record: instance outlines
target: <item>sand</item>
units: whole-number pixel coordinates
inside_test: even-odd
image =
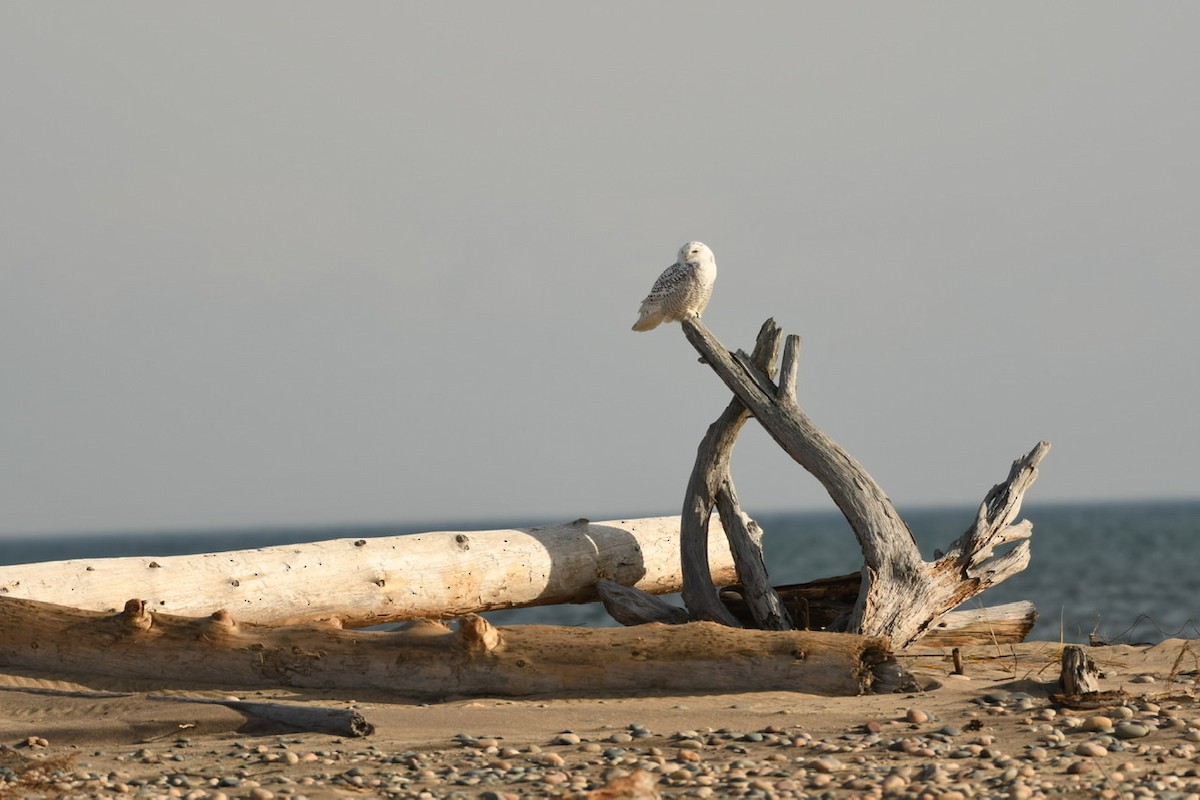
[[[245,692],[233,686],[186,688],[105,679],[69,680],[0,672],[0,796],[31,797],[117,796],[214,798],[475,797],[915,797],[1161,796],[1200,799],[1200,706],[1194,697],[1200,670],[1200,642],[1171,640],[1153,647],[1119,646],[1087,648],[1105,674],[1102,687],[1127,693],[1097,708],[1073,709],[1053,703],[1062,646],[1054,642],[965,649],[964,676],[954,676],[948,651],[915,649],[901,658],[930,689],[917,693],[826,698],[794,691],[661,696],[502,698],[448,698],[431,703],[395,696],[364,696],[290,689]],[[248,717],[222,706],[149,700],[149,694],[287,702],[358,710],[376,729],[370,737],[354,738],[299,731]],[[134,692],[132,696],[100,697],[98,692]]]

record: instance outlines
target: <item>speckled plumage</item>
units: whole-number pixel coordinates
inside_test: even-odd
[[[639,319],[633,326],[633,331],[649,331],[663,322],[680,321],[687,319],[698,318],[710,299],[717,272],[714,253],[702,242],[688,242],[680,248],[676,263],[667,268],[658,278],[639,309]]]

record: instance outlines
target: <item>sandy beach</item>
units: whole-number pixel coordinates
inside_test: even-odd
[[[8,673],[0,674],[0,797],[118,796],[207,798],[480,797],[929,797],[1149,796],[1200,798],[1200,707],[1195,700],[1200,648],[1195,641],[1170,640],[1153,647],[1121,646],[1087,648],[1104,673],[1102,688],[1126,693],[1094,708],[1069,708],[1054,703],[1062,645],[1042,643],[964,649],[964,675],[955,677],[949,652],[916,648],[901,658],[930,689],[908,694],[830,697],[779,691],[697,695],[546,698],[446,698],[439,702],[285,689],[243,692],[232,686],[187,689],[100,679],[83,682]],[[353,738],[297,731],[216,705],[151,700],[163,694],[357,709],[375,728],[372,736]]]

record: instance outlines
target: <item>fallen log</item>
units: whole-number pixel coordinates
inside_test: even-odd
[[[200,555],[84,559],[0,567],[0,597],[24,598],[97,611],[116,611],[111,599],[135,591],[156,611],[187,616],[203,616],[215,608],[234,609],[241,621],[278,625],[336,619],[343,627],[361,627],[414,618],[447,618],[494,609],[596,601],[595,582],[602,578],[655,594],[678,592],[682,585],[678,516],[591,523],[583,519],[567,524],[508,530],[430,533],[365,539],[347,539]],[[708,552],[711,580],[720,585],[737,581],[725,536],[717,535]]]
[[[787,690],[828,695],[854,695],[870,691],[878,680],[890,688],[909,688],[911,682],[894,682],[902,673],[883,640],[855,635],[812,632],[738,630],[710,622],[597,629],[529,625],[496,628],[474,614],[460,619],[457,631],[437,622],[414,623],[402,631],[350,631],[331,624],[273,627],[236,622],[223,610],[203,619],[153,613],[139,600],[128,601],[123,612],[108,614],[13,598],[0,598],[0,666],[75,677],[114,676],[192,687],[202,684],[245,687],[278,686],[382,691],[404,696],[518,696],[555,693],[700,692]]]
[[[947,612],[930,625],[920,643],[925,647],[955,647],[979,644],[1008,644],[1023,642],[1039,618],[1036,607],[1027,600],[997,606]],[[801,630],[839,630],[855,604],[861,582],[861,574],[854,573],[801,584],[793,584],[774,587],[785,609]],[[650,623],[679,624],[689,620],[688,612],[657,597],[606,581],[599,581],[597,587],[606,609],[613,618],[625,626]],[[741,594],[742,586],[723,587],[718,595],[724,607],[743,627],[755,627],[754,616]]]

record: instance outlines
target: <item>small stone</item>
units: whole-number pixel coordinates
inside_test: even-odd
[[[1155,682],[1154,676],[1146,674],[1134,676],[1131,680],[1130,678],[1130,683],[1143,684],[1151,684]]]
[[[1108,730],[1114,727],[1112,719],[1105,716],[1097,715],[1086,718],[1080,727],[1085,731],[1092,732]]]
[[[878,721],[873,720],[868,722],[864,726],[864,730],[869,733],[876,734],[881,732],[883,727],[882,723]]]
[[[560,734],[553,739],[552,744],[561,745],[580,745],[581,739],[579,735],[569,732],[565,732]]]
[[[1135,712],[1133,709],[1126,706],[1121,706],[1111,710],[1109,716],[1114,719],[1130,719],[1135,716]]]
[[[1090,757],[1102,757],[1108,754],[1107,749],[1102,745],[1096,742],[1083,742],[1075,748],[1075,754]]]
[[[841,764],[837,759],[830,757],[816,759],[810,766],[819,773],[826,774],[832,773],[842,768]]]
[[[916,709],[908,709],[905,718],[907,722],[914,724],[923,724],[929,721],[929,715],[923,711]]]
[[[253,787],[248,794],[249,800],[272,800],[274,797],[274,793],[262,787]]]
[[[1086,774],[1092,770],[1092,766],[1089,762],[1083,761],[1075,761],[1068,765],[1066,770],[1067,774]]]
[[[899,793],[907,786],[908,782],[904,777],[898,774],[890,774],[881,782],[881,787],[884,793]]]
[[[1113,735],[1120,739],[1132,739],[1144,737],[1150,732],[1148,727],[1128,721],[1124,721],[1117,724],[1114,729]]]

